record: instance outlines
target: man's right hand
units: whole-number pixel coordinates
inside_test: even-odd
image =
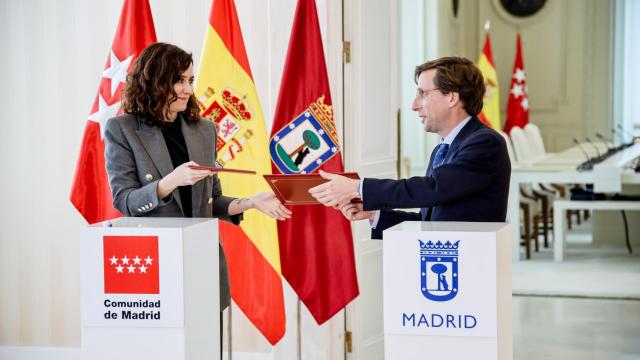
[[[367,220],[373,221],[375,218],[375,211],[363,211],[363,203],[349,203],[342,206],[340,209],[345,218],[351,221],[355,221],[369,219]]]

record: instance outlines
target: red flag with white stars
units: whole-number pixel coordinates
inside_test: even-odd
[[[520,33],[517,33],[517,44],[516,55],[511,82],[506,114],[506,121],[504,129],[505,133],[509,133],[511,129],[516,126],[523,128],[529,121],[529,107],[528,92],[522,56]]]
[[[71,202],[89,223],[94,223],[122,216],[112,205],[112,197],[106,172],[104,156],[104,127],[107,120],[121,113],[122,98],[121,93],[124,88],[128,72],[142,50],[149,45],[156,42],[156,36],[148,0],[125,0],[116,32],[94,103],[86,124],[70,197]]]
[[[120,293],[135,294],[159,294],[159,275],[158,242],[158,236],[104,236],[103,241],[104,273],[104,292],[108,294]]]

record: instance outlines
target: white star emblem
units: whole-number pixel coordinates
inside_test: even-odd
[[[121,260],[122,260],[122,264],[127,264],[127,266],[130,259],[125,255]]]
[[[148,256],[145,260],[145,263],[148,265],[152,265],[152,263],[153,259]]]
[[[114,256],[108,260],[112,261],[111,262],[111,265],[116,265],[118,260],[118,258]]]
[[[135,262],[133,263],[139,265],[142,259],[140,258],[136,255],[136,257],[132,259]]]
[[[116,116],[121,106],[121,100],[109,106],[103,98],[101,94],[98,94],[98,111],[94,113],[89,115],[88,120],[99,123],[100,127],[101,139],[104,139],[104,129],[107,121],[111,118]]]
[[[280,140],[279,136],[274,136],[273,140],[274,138],[274,141],[278,142]]]
[[[316,162],[316,164],[321,165],[322,164],[322,160],[321,159],[317,159]]]
[[[111,96],[113,96],[118,87],[120,83],[125,83],[126,81],[128,67],[133,59],[133,54],[121,62],[112,50],[110,54],[110,67],[104,70],[103,77],[111,80]]]
[[[513,76],[516,80],[518,82],[523,82],[525,79],[526,78],[525,73],[523,69],[517,68]]]
[[[123,271],[124,267],[120,265],[116,267],[117,273],[123,273]]]
[[[143,265],[142,264],[139,268],[139,272],[142,273],[146,273],[147,267],[146,267]]]
[[[514,84],[510,92],[514,95],[515,98],[517,98],[523,95],[523,89],[522,85]]]
[[[305,117],[309,118],[311,114],[310,113],[309,111],[306,111],[304,115],[305,115]]]
[[[527,111],[529,106],[528,100],[529,99],[525,97],[521,102],[521,105],[524,110]]]
[[[129,273],[135,273],[135,266],[131,265],[132,266],[127,267]]]
[[[289,125],[290,130],[291,129],[294,129],[295,127],[295,123],[294,125],[293,123]]]
[[[335,153],[338,151],[337,147],[332,147],[331,150],[334,154]]]
[[[324,135],[326,133],[321,129],[319,131],[318,129],[318,133],[321,135]]]

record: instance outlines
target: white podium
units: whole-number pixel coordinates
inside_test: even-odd
[[[219,293],[218,224],[214,219],[155,218],[122,218],[86,227],[81,233],[81,358],[85,360],[118,359],[219,359],[220,344],[219,335]]]
[[[504,223],[425,222],[405,222],[383,232],[384,331],[385,360],[430,359],[498,359],[503,360],[512,359],[511,253],[510,226]]]

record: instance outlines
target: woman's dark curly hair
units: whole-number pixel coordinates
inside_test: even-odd
[[[177,95],[173,89],[174,84],[180,80],[182,75],[193,63],[192,55],[174,45],[163,43],[154,43],[143,50],[135,62],[133,70],[127,77],[127,82],[124,92],[125,98],[123,106],[125,112],[137,115],[145,118],[148,124],[164,127],[169,109],[169,104],[177,100]],[[199,108],[195,96],[191,95],[186,108],[181,114],[187,122],[199,122]]]

